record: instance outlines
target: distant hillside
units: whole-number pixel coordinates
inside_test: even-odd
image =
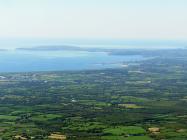
[[[25,48],[17,48],[17,50],[24,50],[39,51],[51,51],[66,50],[74,50],[72,51],[77,50],[79,51],[82,50],[80,47],[72,46],[37,46],[39,47]]]
[[[130,50],[120,49],[122,50],[115,50],[110,52],[110,55],[139,55],[149,57],[156,57],[154,56],[161,57],[171,57],[171,58],[175,56],[176,58],[176,56],[179,57],[186,57],[187,55],[187,49],[158,49],[154,50],[140,49],[130,49],[132,50],[128,49]]]
[[[26,48],[17,48],[17,50],[37,51],[79,51],[96,52],[106,52],[110,55],[139,55],[149,57],[153,57],[157,56],[162,57],[173,57],[175,55],[176,57],[176,55],[180,57],[180,56],[184,56],[186,57],[187,52],[187,48],[175,49],[114,49],[96,48],[84,48],[73,46],[38,46],[40,47]]]
[[[157,56],[162,57],[173,57],[174,55],[181,56],[186,56],[187,52],[187,49],[183,48],[183,49],[149,49],[114,49],[96,48],[84,48],[73,46],[38,46],[40,47],[26,48],[18,48],[17,50],[37,51],[79,51],[96,52],[106,52],[110,55],[139,55],[149,57],[153,57]]]
[[[81,51],[96,52],[109,52],[113,50],[114,49],[108,49],[92,48],[83,48],[75,46],[61,45],[63,46],[42,46],[27,48],[18,48],[15,50],[19,50],[34,51]]]
[[[0,49],[0,51],[8,51],[5,49]]]

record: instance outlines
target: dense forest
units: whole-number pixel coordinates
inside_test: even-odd
[[[5,140],[31,140],[87,140],[187,140],[187,51],[185,50],[159,51],[146,51],[144,55],[149,56],[154,56],[147,60],[128,62],[124,62],[124,67],[116,69],[93,70],[81,71],[68,71],[13,73],[0,73],[0,139]],[[123,55],[130,54],[142,55],[143,51],[129,52],[113,52],[113,54]]]

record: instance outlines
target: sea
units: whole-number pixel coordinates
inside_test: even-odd
[[[43,71],[61,71],[74,70],[94,70],[110,68],[119,68],[123,67],[123,63],[129,61],[133,62],[138,61],[145,59],[143,56],[135,55],[124,56],[118,55],[111,55],[106,52],[98,52],[76,51],[30,51],[14,50],[11,50],[7,51],[0,51],[0,72],[22,72]]]

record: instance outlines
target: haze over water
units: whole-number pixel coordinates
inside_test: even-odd
[[[0,72],[20,72],[37,71],[41,71],[72,70],[80,70],[97,69],[110,68],[114,68],[121,67],[124,61],[134,61],[143,59],[143,57],[139,56],[120,56],[108,55],[107,53],[97,52],[93,52],[71,51],[51,51],[53,52],[45,51],[38,51],[40,52],[32,51],[4,51],[0,52]]]
[[[157,41],[151,40],[153,41],[137,40],[78,40],[31,40],[23,39],[21,40],[2,40],[0,43],[1,49],[7,49],[7,51],[0,51],[0,72],[14,72],[37,71],[44,71],[77,70],[99,69],[110,68],[117,68],[122,67],[124,61],[135,61],[145,59],[141,56],[133,55],[129,56],[125,56],[109,55],[105,52],[98,52],[76,51],[72,51],[74,50],[68,51],[53,51],[55,50],[49,51],[20,51],[15,48],[24,48],[46,46],[51,46],[52,49],[54,45],[55,46],[60,46],[67,45],[75,47],[87,48],[112,49],[140,49],[144,48],[149,49],[168,49],[184,48],[187,42],[181,41]]]

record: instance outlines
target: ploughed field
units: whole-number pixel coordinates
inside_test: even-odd
[[[155,58],[149,60],[134,62],[126,62],[124,68],[120,69],[93,70],[85,71],[49,72],[13,73],[0,73],[0,138],[4,140],[19,139],[50,140],[141,140],[187,140],[187,59],[167,58]]]

